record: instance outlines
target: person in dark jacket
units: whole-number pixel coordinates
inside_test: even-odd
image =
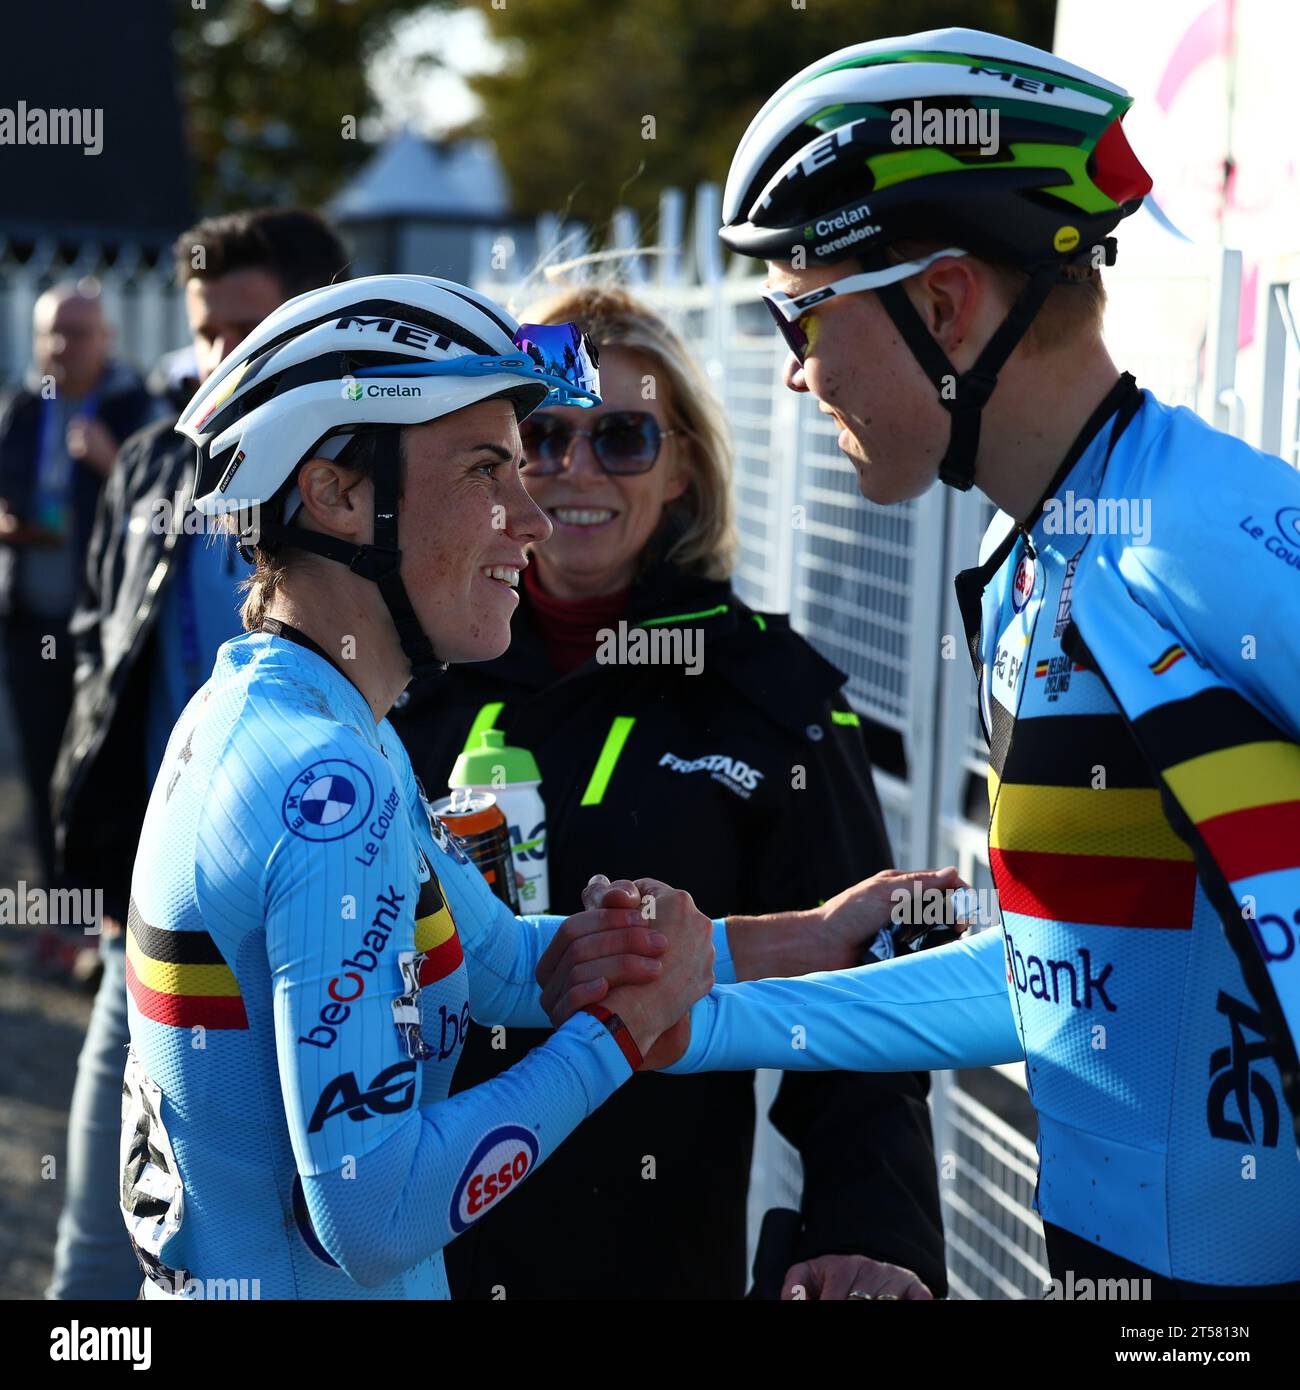
[[[391,716],[431,797],[442,795],[457,755],[491,727],[534,755],[541,770],[552,912],[576,912],[593,865],[613,875],[649,865],[656,877],[687,889],[706,915],[756,915],[816,907],[892,860],[861,724],[841,692],[846,678],[776,615],[753,612],[733,592],[729,449],[722,414],[679,338],[648,309],[617,288],[582,288],[565,294],[534,321],[579,323],[600,348],[602,407],[591,411],[542,409],[522,423],[526,486],[556,528],[525,569],[508,652],[491,662],[459,667],[412,687]],[[753,1073],[676,1078],[641,1073],[593,1116],[503,1208],[485,1215],[445,1252],[454,1298],[737,1298],[745,1291],[746,1210],[755,1124]],[[781,1269],[816,1258],[821,1269],[864,1257],[913,1270],[937,1297],[946,1291],[944,1248],[927,1103],[928,1076],[786,1073],[770,1118],[803,1157],[802,1222]],[[544,1034],[473,1027],[452,1089],[479,1085],[520,1060]],[[802,963],[766,972],[789,974],[861,963],[824,940],[790,943]],[[889,953],[887,931],[874,949]]]
[[[81,597],[71,624],[77,662],[75,695],[53,779],[57,850],[66,880],[103,893],[102,976],[78,1069],[70,1116],[66,1191],[48,1298],[135,1299],[139,1286],[139,1268],[118,1207],[117,1179],[123,1058],[128,1036],[124,937],[131,873],[148,796],[173,725],[194,691],[208,678],[219,645],[242,631],[239,612],[247,570],[226,531],[201,528],[190,505],[196,450],[174,430],[174,415],[129,438],[100,503],[91,537]],[[174,250],[200,379],[206,379],[226,355],[285,299],[333,280],[347,265],[347,253],[333,230],[313,211],[264,208],[207,219],[178,237]]]
[[[156,411],[139,375],[112,359],[112,335],[95,280],[58,284],[38,297],[33,312],[33,370],[27,383],[11,395],[0,412],[0,611],[4,612],[5,670],[24,762],[44,888],[56,886],[49,784],[72,697],[74,662],[67,628],[77,597],[98,497],[113,466],[120,442],[145,425]]]

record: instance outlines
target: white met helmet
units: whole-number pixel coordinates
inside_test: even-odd
[[[460,284],[425,276],[388,275],[365,277],[311,291],[286,301],[233,350],[187,404],[175,428],[199,447],[194,506],[206,515],[254,509],[258,525],[243,537],[245,556],[254,537],[263,546],[293,545],[335,559],[379,585],[416,676],[440,664],[416,620],[398,573],[401,555],[397,545],[399,427],[431,421],[486,399],[508,397],[521,419],[544,402],[584,406],[600,404],[596,350],[574,325],[521,326],[492,300]],[[341,457],[356,438],[374,436],[375,544],[362,547],[290,524],[298,466],[313,456]]]

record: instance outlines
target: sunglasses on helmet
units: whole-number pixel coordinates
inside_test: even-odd
[[[477,376],[503,374],[532,377],[550,388],[543,405],[591,407],[599,405],[599,353],[592,340],[573,323],[553,325],[521,324],[513,340],[517,351],[509,355],[465,355],[434,361],[416,361],[377,367],[359,368],[354,374],[359,377]]]
[[[607,474],[632,475],[648,472],[657,460],[663,438],[680,433],[678,429],[662,429],[654,415],[644,411],[612,411],[599,416],[590,431],[575,429],[555,414],[541,410],[528,416],[519,426],[525,461],[523,471],[526,476],[544,476],[557,474],[564,468],[576,436],[588,437],[595,460]]]

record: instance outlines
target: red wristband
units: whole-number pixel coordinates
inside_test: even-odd
[[[603,1005],[597,1003],[587,1007],[584,1011],[590,1013],[606,1026],[617,1043],[633,1071],[638,1071],[643,1064],[644,1059],[635,1041],[626,1025],[620,1017]]]

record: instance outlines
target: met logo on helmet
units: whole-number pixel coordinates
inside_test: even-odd
[[[970,75],[994,77],[1021,91],[1050,93],[1060,90],[1059,85],[1028,77],[1004,69],[973,66],[968,69]]]
[[[783,181],[788,182],[798,178],[810,176],[835,162],[837,149],[851,142],[857,129],[866,124],[868,118],[862,117],[852,121],[830,133],[810,146],[799,161],[789,169]],[[763,209],[771,206],[775,192],[775,188],[761,199],[759,204]]]
[[[356,330],[361,333],[373,332],[389,336],[394,343],[424,349],[431,348],[441,351],[450,346],[451,338],[436,334],[432,330],[390,317],[369,318],[350,315],[339,319],[335,326],[338,331]]]
[[[530,1130],[518,1125],[504,1125],[491,1130],[478,1142],[453,1190],[449,1218],[452,1229],[459,1234],[490,1209],[536,1165],[541,1150],[536,1135]]]

